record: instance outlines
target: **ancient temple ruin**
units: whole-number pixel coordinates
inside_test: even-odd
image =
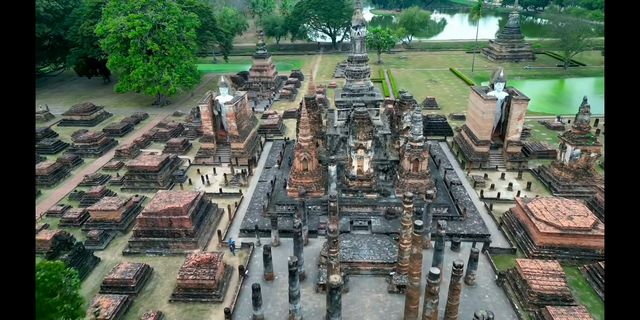
[[[126,165],[127,171],[124,176],[124,183],[123,190],[140,191],[154,191],[171,189],[175,183],[175,178],[173,174],[181,165],[183,160],[174,154],[163,154],[159,155],[147,154],[141,154],[136,158],[127,162]]]
[[[122,294],[137,295],[142,289],[149,279],[154,269],[145,263],[139,263],[121,262],[114,266],[104,278],[100,287],[100,294]]]
[[[91,127],[95,126],[113,115],[106,111],[103,106],[97,106],[90,102],[83,102],[85,103],[80,103],[73,106],[68,110],[62,114],[62,119],[57,126]]]
[[[265,105],[269,107],[276,98],[277,94],[284,84],[286,77],[283,78],[279,76],[275,65],[272,60],[272,55],[268,51],[264,39],[264,31],[258,30],[258,41],[256,50],[252,57],[253,57],[252,65],[249,71],[248,81],[243,86],[241,90],[247,92],[248,98],[251,102],[251,107],[258,107],[255,109],[264,111]]]
[[[223,76],[218,84],[219,91],[217,95],[212,91],[207,92],[199,105],[202,122],[203,137],[199,140],[202,144],[195,157],[195,164],[219,164],[232,162],[236,166],[256,166],[262,149],[260,138],[257,134],[258,122],[249,103],[247,92],[243,91],[232,92],[229,83]]]
[[[95,229],[112,230],[126,232],[130,228],[135,218],[142,209],[142,203],[144,196],[139,195],[126,197],[105,197],[86,209],[89,211],[90,216],[89,220],[84,225],[83,230]]]
[[[224,299],[233,272],[233,268],[223,262],[223,258],[224,254],[220,252],[207,252],[197,251],[190,254],[186,257],[185,261],[178,272],[176,287],[171,295],[170,301],[193,302],[208,302],[221,303]]]
[[[63,230],[41,229],[36,235],[36,254],[42,254],[46,260],[59,260],[63,262],[66,267],[74,268],[78,273],[80,280],[84,280],[100,261],[100,258],[94,255],[92,251],[85,248],[82,242],[76,240],[74,236]]]
[[[296,145],[294,149],[294,159],[287,185],[287,192],[290,197],[295,198],[304,196],[315,197],[321,197],[325,194],[326,174],[319,162],[315,139],[312,133],[309,117],[306,106],[303,99],[302,106],[302,112],[300,113],[299,128]]]
[[[558,158],[549,165],[538,166],[533,171],[555,196],[578,198],[588,198],[596,194],[598,185],[602,185],[604,181],[603,177],[596,171],[595,165],[602,152],[602,145],[597,136],[591,132],[591,117],[590,106],[585,95],[570,129],[559,136],[560,140]]]
[[[516,206],[512,208],[503,215],[502,220],[506,230],[511,234],[517,245],[527,257],[536,258],[568,260],[572,261],[581,260],[604,260],[604,224],[591,211],[585,204],[577,200],[552,197],[539,197],[537,198],[516,198]]]
[[[526,113],[530,99],[516,88],[507,86],[503,68],[499,68],[494,74],[488,86],[472,86],[469,98],[469,103],[466,120],[461,131],[454,137],[453,150],[463,168],[505,169],[510,170],[527,168],[527,159],[522,153],[521,133],[523,129]]]
[[[494,40],[489,40],[489,46],[481,49],[481,53],[490,60],[499,62],[504,61],[511,62],[534,61],[535,57],[531,44],[524,41],[524,36],[521,31],[520,24],[520,16],[518,10],[518,3],[517,0],[512,11],[509,15],[507,24],[502,29],[497,32]]]
[[[197,249],[204,250],[212,236],[215,229],[223,214],[224,210],[210,200],[204,192],[190,191],[170,191],[162,190],[157,192],[138,217],[131,237],[127,246],[123,252],[125,254],[151,254],[158,255],[186,253]]]
[[[45,161],[37,164],[35,169],[36,181],[36,185],[40,187],[52,187],[58,183],[69,175],[69,171],[67,167],[58,162]]]
[[[100,157],[113,148],[118,144],[118,141],[102,132],[90,131],[86,129],[81,129],[74,132],[71,136],[73,142],[67,151],[67,152],[76,154],[82,157],[88,157],[95,158]]]
[[[133,301],[131,296],[124,294],[97,294],[92,300],[87,311],[87,319],[94,320],[117,320],[124,319],[124,316],[129,309]]]

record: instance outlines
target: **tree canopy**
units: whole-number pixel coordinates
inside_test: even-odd
[[[53,261],[43,260],[36,265],[36,318],[39,320],[57,320],[62,319],[75,320],[84,318],[83,299],[79,294],[80,286],[80,282],[77,271],[71,268],[67,268],[62,261]]]
[[[68,37],[69,32],[74,22],[73,16],[70,13],[80,5],[80,0],[36,0],[35,5],[35,47],[35,68],[36,73],[43,73],[49,70],[59,70],[65,67],[68,56],[73,44]]]
[[[400,15],[398,19],[398,26],[402,28],[406,31],[406,38],[409,44],[410,44],[414,36],[423,30],[430,22],[430,13],[427,11],[425,11],[416,6],[410,8],[403,11]]]
[[[79,6],[72,12],[71,17],[74,22],[68,33],[68,38],[74,47],[71,49],[67,59],[68,65],[72,66],[77,75],[86,77],[90,79],[95,76],[101,76],[106,82],[110,81],[111,73],[107,66],[107,55],[100,46],[99,39],[95,32],[96,26],[102,17],[102,10],[106,3],[106,0],[83,0]]]
[[[258,18],[260,22],[264,16],[274,13],[275,9],[276,9],[276,5],[274,0],[249,0],[249,9],[251,13],[254,18]]]
[[[378,7],[386,9],[400,9],[407,8],[413,6],[425,6],[434,1],[432,0],[371,0],[372,4]]]
[[[564,58],[563,68],[567,69],[572,58],[579,53],[588,49],[591,45],[590,37],[592,37],[593,33],[590,26],[586,23],[577,19],[569,18],[562,22],[554,24],[553,31],[554,34],[558,39],[557,43],[560,55]]]
[[[381,58],[381,53],[387,51],[388,51],[394,47],[396,42],[395,36],[391,30],[386,28],[374,27],[369,30],[366,37],[366,41],[367,47],[376,51],[378,59],[378,63],[382,63]]]
[[[140,0],[136,1],[118,0],[110,0],[104,8],[102,21],[97,25],[96,34],[102,38],[100,45],[109,56],[108,67],[119,73],[119,80],[115,87],[116,92],[136,92],[157,97],[155,104],[162,105],[169,104],[165,97],[174,95],[180,91],[192,88],[199,82],[199,74],[196,68],[194,52],[196,51],[196,30],[199,26],[198,16],[186,11],[175,1],[167,0]]]
[[[215,15],[216,23],[216,41],[219,46],[225,61],[228,61],[228,56],[233,48],[233,41],[236,35],[240,35],[248,29],[249,25],[246,18],[236,9],[229,7],[224,7]]]
[[[297,3],[294,8],[292,15],[299,18],[298,25],[304,25],[312,31],[326,35],[331,39],[334,49],[337,49],[338,37],[342,36],[341,40],[347,36],[351,23],[351,19],[353,12],[353,4],[351,0],[304,0]]]
[[[281,15],[277,15],[273,14],[275,15],[270,15],[263,18],[262,23],[264,30],[266,36],[275,38],[277,46],[279,47],[279,43],[282,37],[285,37],[289,32],[286,21],[286,17]]]

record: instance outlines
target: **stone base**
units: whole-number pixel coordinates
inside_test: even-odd
[[[207,213],[199,227],[198,232],[195,238],[185,238],[181,239],[169,238],[137,238],[131,237],[126,247],[123,251],[123,255],[133,255],[137,254],[156,255],[160,256],[165,255],[181,255],[196,250],[205,250],[212,237],[215,230],[224,213],[224,209],[218,207],[215,213],[212,209]]]
[[[223,302],[233,274],[234,268],[228,265],[224,265],[224,275],[220,282],[218,290],[212,291],[178,291],[178,288],[175,289],[171,295],[169,302],[208,302],[221,303]]]
[[[327,279],[328,281],[326,264],[320,263],[318,266],[318,270],[315,287],[315,293],[326,293],[327,289]],[[341,274],[343,282],[342,289],[342,293],[349,293],[349,279],[348,274],[342,272]]]
[[[114,115],[108,112],[104,111],[99,114],[99,115],[92,119],[88,120],[80,120],[64,119],[59,122],[57,126],[64,127],[93,127],[110,117]]]
[[[100,286],[99,294],[125,294],[133,296],[137,295],[147,283],[153,273],[153,269],[149,265],[145,264],[143,268],[142,274],[139,279],[135,280],[135,285],[126,286],[112,285],[108,285],[104,284]]]
[[[101,260],[100,258],[94,255],[91,251],[87,251],[86,256],[81,261],[73,262],[69,264],[66,264],[67,267],[71,267],[77,270],[80,280],[84,280],[97,265]]]
[[[124,213],[120,221],[114,222],[93,221],[90,217],[88,221],[87,221],[82,229],[84,231],[93,229],[112,230],[119,231],[125,233],[130,229],[136,216],[142,211],[141,200],[140,202],[135,203],[134,207],[129,209],[128,211]]]
[[[579,268],[587,281],[594,290],[603,302],[604,301],[605,291],[605,276],[604,263],[603,261],[592,264],[586,265]]]
[[[393,273],[387,280],[389,283],[387,289],[388,292],[391,293],[404,294],[409,283],[408,275],[402,275],[397,273]]]
[[[481,50],[482,55],[488,59],[495,62],[518,62],[535,61],[536,58],[533,52],[531,45],[526,43],[505,45],[490,40],[489,46]]]
[[[124,319],[124,316],[129,309],[132,303],[132,298],[127,295],[99,294],[94,297],[92,302],[87,311],[87,319],[106,320],[117,320]],[[96,307],[101,309],[103,308],[107,310],[101,310],[98,317],[94,317],[93,311]],[[112,311],[110,307],[115,304]],[[103,299],[104,303],[100,303]]]
[[[530,291],[526,287],[522,279],[518,274],[514,267],[513,269],[507,270],[506,273],[504,285],[505,291],[510,298],[514,300],[521,308],[527,311],[534,311],[541,307],[549,305],[558,306],[574,306],[576,304],[572,297],[560,297],[556,296],[539,294],[533,297],[526,293]]]
[[[115,232],[105,231],[105,235],[98,240],[100,241],[92,241],[88,239],[86,240],[84,244],[86,249],[97,251],[104,250],[108,245],[115,237]]]
[[[69,148],[67,152],[76,154],[82,157],[96,158],[100,157],[115,147],[119,142],[111,137],[111,141],[98,146],[94,146],[86,147],[85,146],[79,147],[73,145]]]
[[[565,247],[555,247],[537,246],[526,231],[526,227],[517,219],[513,213],[509,210],[502,217],[502,222],[506,231],[510,234],[511,238],[515,240],[517,247],[520,248],[527,258],[540,259],[555,259],[563,261],[595,261],[604,260],[604,253],[597,250]]]
[[[566,181],[560,178],[550,170],[547,165],[532,169],[533,174],[550,190],[553,195],[559,197],[583,199],[587,199],[595,195],[597,191],[596,190],[595,184],[589,181],[582,181],[576,180]]]

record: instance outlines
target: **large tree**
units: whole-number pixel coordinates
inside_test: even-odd
[[[253,17],[253,18],[257,18],[257,21],[262,22],[262,18],[267,15],[274,13],[275,9],[276,9],[276,5],[274,0],[249,0],[249,9]],[[257,26],[260,23],[256,23]]]
[[[244,15],[243,15],[236,9],[229,7],[224,7],[215,15],[216,23],[216,42],[219,46],[220,50],[222,53],[225,61],[228,61],[228,56],[233,48],[233,41],[236,36],[240,35],[248,29],[249,25]]]
[[[216,39],[216,20],[212,6],[204,0],[177,0],[183,10],[193,13],[196,15],[200,23],[196,30],[196,42],[198,47],[198,51],[210,51],[215,43]]]
[[[476,4],[471,8],[470,16],[469,16],[472,21],[476,24],[476,28],[475,45],[473,53],[471,72],[474,72],[475,60],[476,51],[478,50],[478,36],[480,23],[479,22],[483,12],[483,8],[484,3],[483,0],[477,0]]]
[[[573,18],[568,18],[565,21],[554,23],[553,31],[554,35],[558,39],[557,44],[560,54],[563,58],[563,67],[566,70],[570,64],[572,58],[576,55],[588,49],[592,46],[590,39],[593,35],[591,27],[586,23],[580,20]]]
[[[353,4],[351,0],[305,0],[297,3],[294,8],[292,15],[301,19],[299,25],[303,25],[315,32],[321,33],[327,36],[331,39],[334,49],[338,49],[338,37],[341,36],[343,40],[351,26],[351,19],[353,12]]]
[[[199,25],[198,17],[194,14],[183,10],[179,4],[171,0],[109,0],[103,11],[103,18],[96,28],[97,35],[102,38],[101,45],[104,51],[109,55],[108,66],[119,74],[119,80],[115,87],[117,92],[134,92],[157,96],[154,104],[162,106],[170,103],[167,97],[192,88],[199,82],[200,76],[196,68],[195,52],[197,47],[196,40],[196,29]]]
[[[378,60],[377,62],[380,64],[382,63],[381,57],[381,53],[388,51],[395,46],[396,40],[392,31],[386,28],[374,27],[368,31],[366,38],[367,47],[376,51]]]
[[[80,6],[71,13],[74,23],[69,32],[68,37],[74,46],[71,50],[67,60],[69,65],[72,66],[78,76],[84,76],[90,79],[95,76],[101,76],[105,82],[110,82],[110,77],[111,73],[107,65],[107,56],[100,46],[99,39],[95,32],[96,26],[102,17],[102,10],[106,3],[106,0],[83,0]]]
[[[64,68],[66,64],[67,57],[73,45],[72,41],[68,37],[69,32],[74,22],[73,16],[70,13],[80,5],[80,0],[35,0],[35,47],[35,68],[36,74],[45,73],[51,70],[60,70]]]
[[[71,268],[65,267],[64,263],[60,261],[51,261],[43,260],[36,265],[36,319],[41,320],[57,320],[62,319],[75,320],[84,318],[83,299],[79,294],[80,282],[77,271]]]
[[[415,6],[410,8],[403,11],[400,15],[398,19],[398,26],[403,28],[406,32],[406,39],[408,42],[410,44],[414,36],[424,29],[429,25],[430,19],[430,13],[421,9],[421,8]]]
[[[286,17],[281,15],[273,15],[265,16],[262,21],[262,25],[264,29],[265,35],[269,37],[273,37],[276,41],[276,45],[277,45],[279,49],[279,43],[282,37],[284,37],[288,34],[289,30],[286,21]]]

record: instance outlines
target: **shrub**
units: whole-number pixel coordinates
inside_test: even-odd
[[[476,85],[475,82],[465,75],[459,71],[455,68],[450,68],[448,69],[467,84],[467,85],[472,86]]]

